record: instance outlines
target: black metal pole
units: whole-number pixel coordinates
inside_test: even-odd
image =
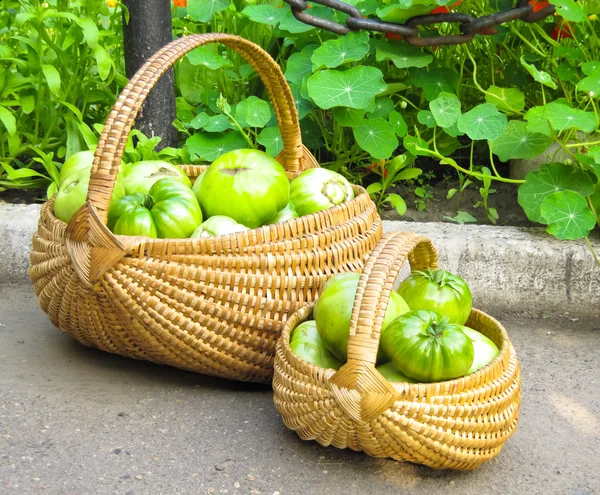
[[[172,28],[171,0],[124,0],[124,4],[129,12],[129,23],[123,16],[123,27],[126,75],[130,79],[147,59],[162,47],[173,39]],[[158,148],[169,146],[173,147],[177,146],[177,131],[172,124],[176,116],[174,81],[173,70],[169,70],[161,79],[149,94],[136,120],[135,127],[149,137],[158,136],[162,138]]]

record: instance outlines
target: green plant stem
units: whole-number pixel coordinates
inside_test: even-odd
[[[600,267],[600,260],[593,246],[589,240],[589,237],[587,236],[586,235],[585,240],[599,269]]]

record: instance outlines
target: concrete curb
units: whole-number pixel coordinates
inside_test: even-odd
[[[556,313],[567,313],[578,316],[594,316],[600,314],[600,272],[584,242],[560,241],[546,234],[543,228],[498,227],[483,225],[458,225],[443,223],[426,223],[395,221],[384,221],[385,232],[413,231],[431,238],[438,248],[440,255],[440,265],[465,278],[471,286],[476,306],[492,312],[525,312],[533,314]],[[40,205],[0,205],[0,283],[28,283],[29,252],[31,247],[31,237],[36,229]],[[596,240],[593,245],[600,253],[600,243]]]

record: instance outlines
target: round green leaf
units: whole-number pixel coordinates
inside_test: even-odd
[[[505,162],[510,159],[530,159],[541,155],[548,147],[553,142],[552,138],[542,134],[529,131],[526,122],[515,120],[509,122],[508,126],[502,134],[491,142],[492,152],[498,156],[501,161]]]
[[[556,71],[558,78],[562,81],[572,82],[577,80],[578,76],[577,69],[568,63],[566,62],[562,62],[557,66]]]
[[[386,159],[391,156],[398,146],[398,142],[392,125],[382,118],[375,119],[366,119],[360,124],[353,128],[354,137],[361,148],[369,153],[374,159]]]
[[[501,111],[512,113],[517,113],[525,108],[525,96],[519,89],[513,88],[503,88],[492,85],[487,90],[485,97],[487,103],[494,104]]]
[[[600,66],[600,61],[589,61],[581,64],[581,69],[583,73],[587,76],[592,76],[595,72]],[[576,59],[574,60],[578,60],[580,59]]]
[[[394,40],[378,40],[375,42],[376,52],[376,59],[378,62],[387,60],[391,60],[397,68],[421,67],[425,67],[433,61],[433,56],[419,48],[412,46],[407,43]]]
[[[285,77],[287,81],[300,85],[305,76],[312,74],[312,63],[311,59],[313,52],[317,49],[317,45],[308,45],[302,49],[299,53],[295,53],[290,56],[287,62],[285,74]]]
[[[429,102],[438,97],[442,92],[449,93],[455,93],[459,79],[459,75],[454,69],[444,68],[429,71],[422,69],[416,69],[413,74],[414,84],[418,87],[422,88],[425,97]]]
[[[595,71],[592,75],[584,78],[579,82],[577,86],[577,90],[583,92],[587,93],[590,97],[600,98],[600,74]]]
[[[373,97],[386,89],[383,79],[383,75],[379,69],[369,66],[360,66],[345,71],[331,70],[322,70],[309,77],[307,83],[308,91],[311,98],[320,108],[327,109],[338,106],[345,106],[353,108],[366,108]]]
[[[245,148],[249,145],[239,132],[231,131],[224,133],[215,133],[199,132],[188,138],[186,142],[190,155],[196,158],[204,159],[211,162],[224,153],[237,149]]]
[[[232,65],[230,61],[220,55],[213,47],[207,46],[201,46],[188,53],[187,58],[192,65],[202,65],[212,70],[218,69],[222,67],[228,67]]]
[[[429,107],[434,118],[437,124],[438,125],[443,128],[450,127],[457,122],[461,115],[461,104],[457,96],[451,93],[447,93],[441,92],[438,97],[429,103]]]
[[[590,196],[594,191],[594,185],[587,174],[580,170],[574,167],[560,163],[543,164],[538,171],[529,172],[526,177],[525,182],[519,186],[518,195],[518,202],[525,212],[530,221],[541,223],[545,223],[541,214],[541,206],[546,196],[559,191],[571,191],[576,192],[584,196]]]
[[[337,39],[329,40],[324,43],[314,52],[312,56],[313,70],[323,67],[334,68],[345,63],[362,60],[369,50],[369,35],[364,32],[350,32],[350,33]]]
[[[458,121],[458,129],[462,132],[466,133],[472,140],[494,140],[502,134],[507,125],[507,118],[497,110],[496,106],[488,103],[478,105],[468,112],[461,115]]]
[[[420,110],[417,114],[417,118],[418,122],[428,127],[429,128],[434,128],[436,125],[436,121],[431,111],[425,110]]]
[[[408,127],[404,119],[400,113],[396,111],[392,111],[389,116],[389,122],[393,127],[395,132],[398,137],[404,137],[408,131]]]
[[[534,79],[536,81],[540,83],[553,89],[557,88],[556,84],[551,77],[547,72],[538,70],[533,64],[529,64],[525,59],[524,56],[521,56],[520,60],[522,64],[529,73]]]
[[[358,125],[363,121],[364,115],[364,110],[345,107],[335,107],[332,112],[335,120],[341,125],[347,127],[354,127]]]
[[[315,106],[308,100],[303,97],[301,93],[301,86],[293,83],[289,84],[295,103],[298,113],[298,117],[301,121]]]
[[[231,124],[227,116],[221,114],[218,115],[210,116],[207,123],[204,125],[204,129],[209,132],[221,132],[228,129],[232,128]]]
[[[561,132],[568,129],[580,130],[587,133],[595,132],[596,126],[596,116],[594,112],[587,112],[576,108],[572,108],[567,105],[556,102],[545,104],[542,117],[549,121],[553,129],[557,132]]]
[[[544,200],[541,206],[541,214],[548,224],[547,232],[556,236],[557,238],[567,240],[574,240],[586,237],[596,224],[596,219],[589,208],[586,200],[583,196],[576,192],[570,191],[560,191],[548,195]]]
[[[286,10],[277,7],[273,5],[265,4],[259,5],[249,5],[240,12],[255,22],[275,26],[282,20],[286,13]]]
[[[423,151],[429,149],[427,142],[424,140],[414,136],[406,135],[403,139],[403,144],[407,151],[413,155],[418,156],[428,156],[427,151]]]
[[[271,118],[271,110],[269,106],[266,102],[255,96],[251,96],[237,104],[236,112],[236,120],[244,127],[263,127],[268,123]]]
[[[187,5],[187,12],[191,19],[200,22],[207,22],[211,21],[215,13],[219,12],[229,7],[230,3],[228,0],[188,0]]]
[[[283,143],[281,135],[279,128],[275,126],[276,127],[270,127],[263,129],[257,138],[257,142],[265,147],[267,153],[275,158],[283,149]]]
[[[585,12],[580,4],[576,4],[574,0],[549,0],[549,4],[555,5],[557,14],[561,15],[565,20],[578,23],[586,21],[586,16]]]
[[[379,97],[375,99],[375,108],[368,113],[369,118],[387,118],[394,109],[395,107],[394,103],[390,97]]]

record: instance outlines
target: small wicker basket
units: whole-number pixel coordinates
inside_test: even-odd
[[[219,42],[233,49],[248,61],[260,76],[271,99],[285,146],[279,158],[291,179],[306,169],[319,166],[314,158],[302,144],[297,112],[292,94],[278,65],[263,49],[240,37],[221,34],[193,35],[174,41],[155,54],[138,72],[124,89],[106,121],[94,159],[87,201],[67,225],[53,215],[53,199],[44,205],[33,242],[30,273],[40,304],[55,325],[84,344],[111,352],[226,378],[260,382],[270,382],[276,340],[288,315],[316,297],[322,284],[334,273],[360,270],[382,234],[382,225],[375,206],[363,188],[355,187],[356,198],[331,209],[283,223],[216,238],[200,239],[154,239],[113,235],[106,226],[107,215],[116,176],[129,132],[145,98],[164,72],[193,48],[212,42]],[[192,180],[207,167],[183,166]]]
[[[407,256],[412,270],[420,270],[437,265],[437,252],[429,239],[410,233],[385,235],[372,254],[362,273],[353,309],[348,350],[348,362],[337,371],[318,367],[302,360],[292,352],[289,345],[290,333],[296,326],[312,317],[313,302],[302,308],[287,320],[277,345],[273,385],[275,404],[286,425],[297,432],[302,439],[315,440],[320,444],[363,451],[370,455],[417,463],[436,468],[472,469],[497,455],[517,426],[520,400],[520,372],[517,357],[505,330],[496,320],[477,310],[473,309],[467,324],[490,338],[500,348],[499,356],[487,366],[466,377],[438,383],[389,383],[375,368],[380,332],[390,293]]]

